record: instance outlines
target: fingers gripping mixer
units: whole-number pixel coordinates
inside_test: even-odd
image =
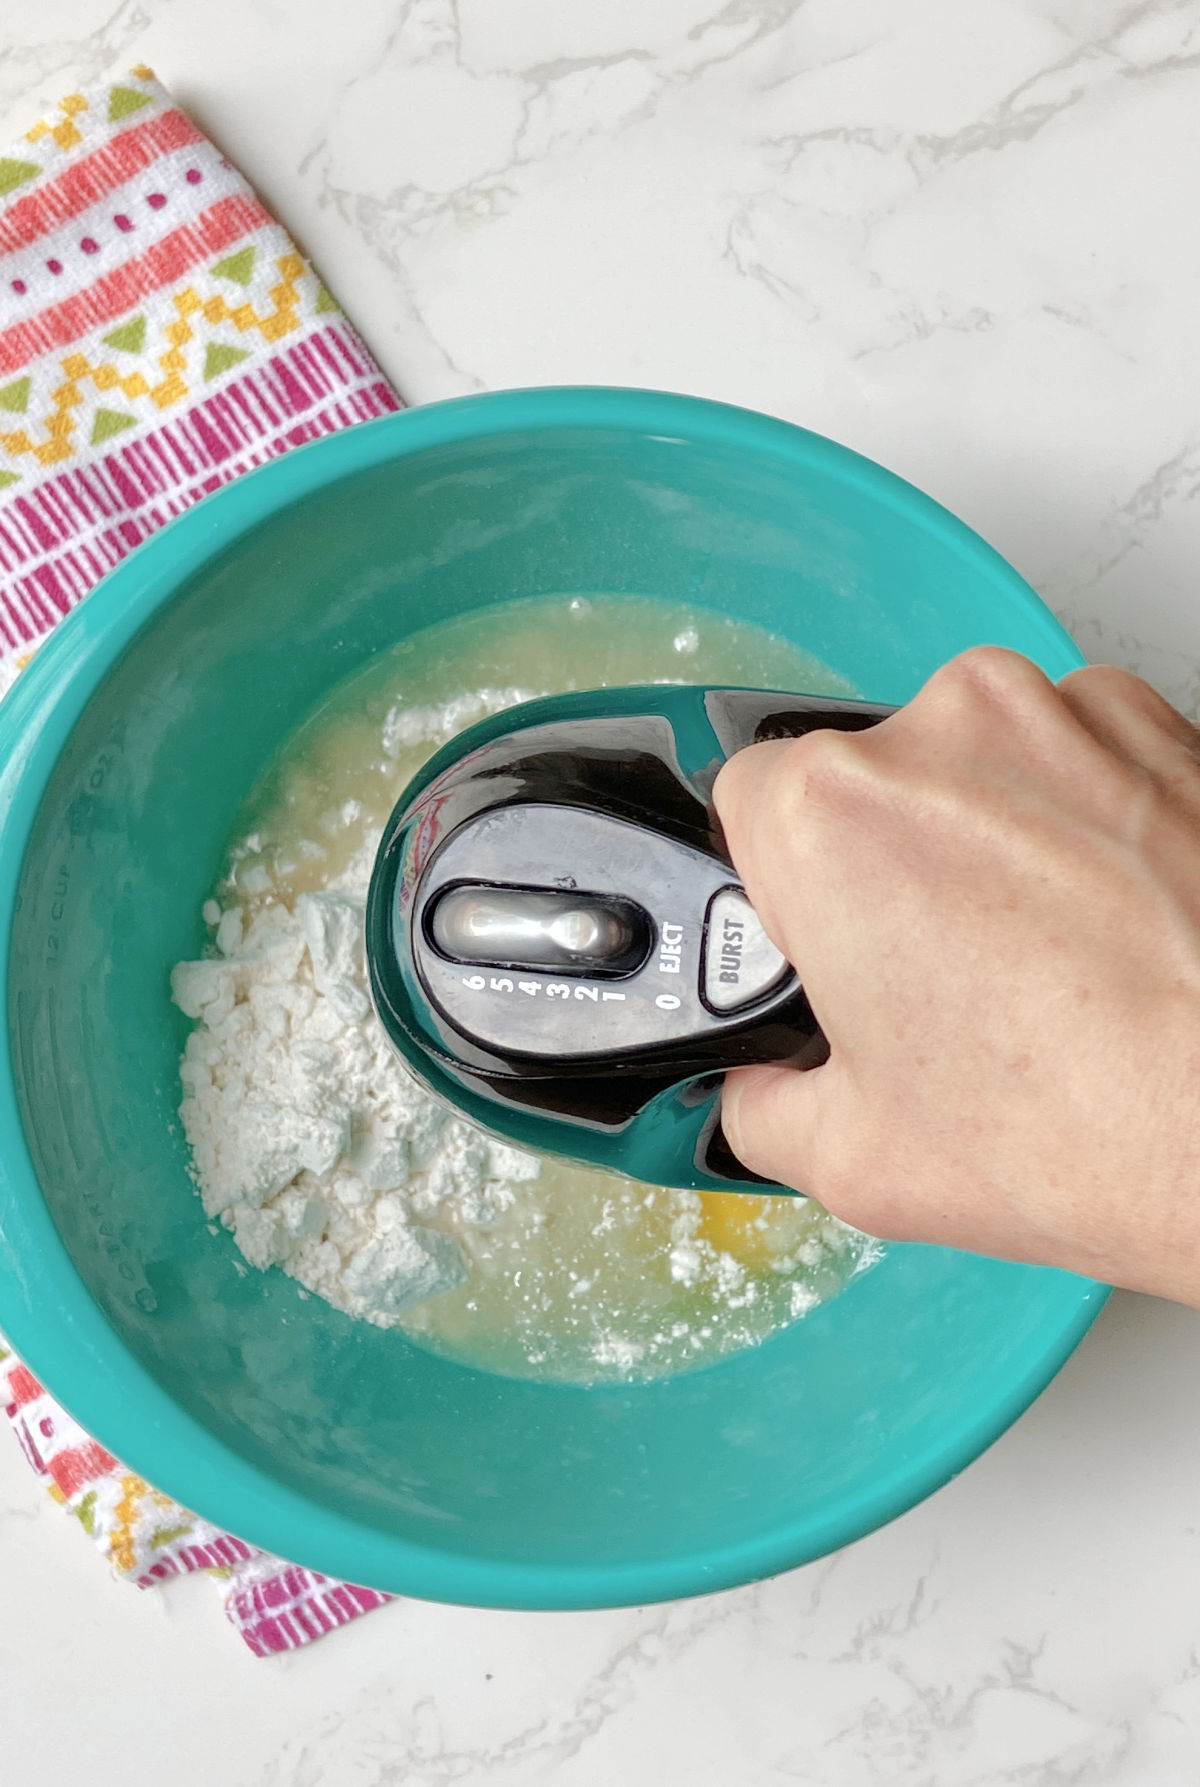
[[[719,1128],[720,1077],[734,1064],[783,1060],[802,1068],[822,1061],[827,1049],[796,972],[767,936],[732,867],[709,797],[724,757],[759,739],[797,736],[818,728],[862,729],[892,711],[858,702],[761,691],[656,686],[575,694],[530,702],[471,728],[435,757],[401,798],[381,843],[368,902],[367,949],[376,1006],[389,1036],[423,1083],[505,1140],[656,1182],[699,1189],[749,1189],[761,1184],[732,1155]]]

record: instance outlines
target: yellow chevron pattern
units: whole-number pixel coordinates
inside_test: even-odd
[[[77,114],[88,109],[88,101],[81,93],[74,93],[59,101],[58,108],[65,116],[56,122],[41,120],[25,133],[25,140],[34,144],[47,135],[51,136],[60,151],[72,148],[82,140],[81,132],[73,121]]]
[[[301,281],[312,287],[309,309],[314,313],[335,307],[302,256],[293,252],[274,257],[280,279],[266,290],[270,307],[244,300],[232,304],[220,291],[206,291],[193,280],[172,294],[166,308],[172,320],[160,325],[155,350],[143,349],[129,372],[108,354],[74,351],[58,362],[65,379],[48,392],[49,405],[35,423],[6,428],[0,408],[0,453],[16,461],[31,459],[44,467],[56,464],[126,427],[182,402],[213,376],[212,365],[223,371],[243,355],[227,347],[206,361],[205,347],[223,347],[213,339],[216,330],[230,326],[241,335],[255,333],[266,343],[274,343],[301,325]],[[155,410],[129,414],[104,408],[100,399],[116,392],[130,405],[146,399]],[[157,319],[148,317],[152,330]]]

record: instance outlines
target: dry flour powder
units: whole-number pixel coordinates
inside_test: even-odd
[[[392,1050],[370,1002],[363,942],[364,908],[374,844],[333,887],[298,896],[291,908],[263,887],[248,920],[242,907],[205,907],[213,932],[213,956],[177,965],[171,976],[174,1002],[195,1022],[181,1065],[183,1121],[205,1210],[231,1230],[248,1263],[259,1268],[278,1265],[339,1309],[387,1327],[413,1305],[464,1280],[468,1267],[456,1239],[428,1221],[439,1214],[465,1224],[487,1224],[512,1203],[515,1185],[538,1176],[540,1162],[454,1118],[416,1083]]]

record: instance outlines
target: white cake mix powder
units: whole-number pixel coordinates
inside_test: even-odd
[[[363,916],[370,866],[369,856],[330,891],[300,895],[292,908],[268,898],[246,923],[242,907],[213,908],[215,955],[175,967],[172,997],[196,1024],[180,1067],[185,1092],[181,1112],[206,1212],[229,1226],[248,1262],[259,1268],[279,1265],[337,1308],[387,1326],[412,1305],[465,1280],[468,1265],[452,1236],[426,1226],[423,1219],[440,1210],[466,1223],[490,1222],[512,1202],[515,1186],[538,1175],[539,1162],[455,1119],[416,1084],[393,1051],[370,1005],[363,948]]]

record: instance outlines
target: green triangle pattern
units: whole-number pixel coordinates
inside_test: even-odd
[[[191,1523],[169,1526],[157,1529],[150,1535],[150,1549],[161,1549],[173,1542],[194,1533],[194,1529]]]
[[[211,268],[213,274],[230,280],[245,286],[250,283],[256,259],[256,249],[254,245],[248,245],[235,253],[222,259]]]
[[[144,346],[146,331],[146,315],[138,316],[110,331],[101,338],[103,343],[119,350],[140,353]]]
[[[340,307],[323,283],[319,285],[315,310],[316,314],[339,311]]]
[[[2,158],[0,162],[0,197],[5,196],[41,172],[38,164],[19,160],[14,158]]]
[[[108,112],[108,122],[115,122],[150,103],[151,99],[150,95],[128,87],[116,86],[110,92]]]
[[[0,387],[0,408],[15,413],[22,413],[26,410],[31,386],[31,379],[28,374]]]
[[[209,343],[206,348],[203,366],[203,375],[206,382],[249,356],[249,351],[218,343]]]
[[[91,445],[97,444],[130,427],[136,425],[136,417],[106,408],[99,408],[96,413],[90,438]]]
[[[19,480],[21,474],[10,471],[0,471],[0,489],[4,488]],[[0,1352],[0,1359],[6,1356],[3,1352]]]

